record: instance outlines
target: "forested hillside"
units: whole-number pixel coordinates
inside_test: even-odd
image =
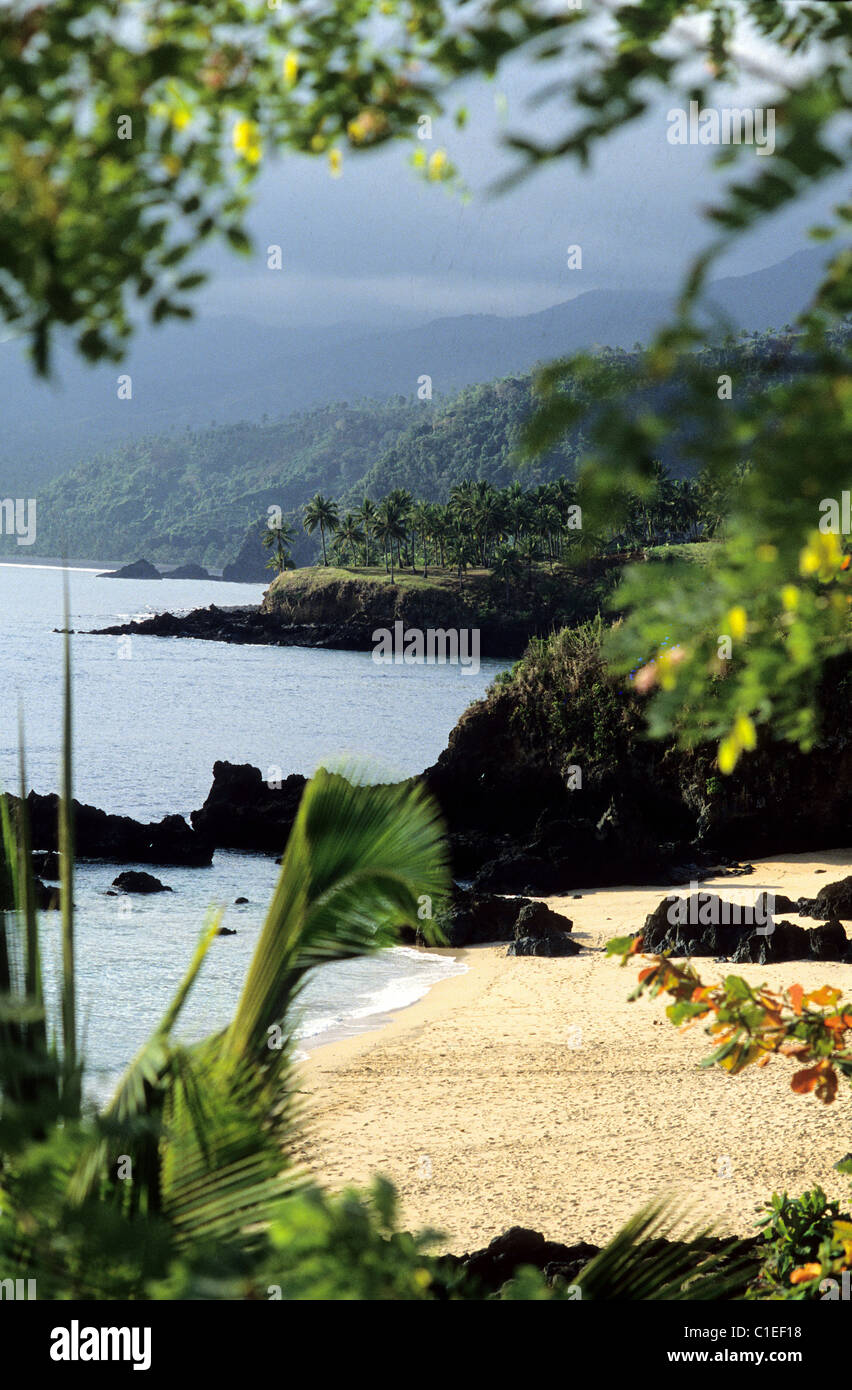
[[[535,407],[534,376],[528,375],[467,388],[452,398],[423,401],[399,396],[390,401],[325,406],[277,420],[177,432],[121,446],[67,473],[39,492],[37,543],[27,554],[63,554],[78,559],[145,557],[160,562],[198,561],[216,567],[233,559],[250,528],[274,505],[292,518],[299,536],[293,553],[297,564],[316,558],[317,540],[301,535],[301,507],[318,491],[340,502],[344,509],[403,487],[425,501],[446,501],[452,486],[466,477],[505,486],[518,476],[523,430]],[[731,391],[747,393],[798,371],[794,335],[767,333],[729,341],[701,353],[704,365],[731,379]],[[604,349],[595,357],[595,375],[622,378],[634,413],[664,405],[678,386],[658,386],[641,353]],[[571,477],[586,440],[591,414],[566,433],[551,451],[523,467],[522,480],[526,489],[559,477]],[[694,423],[686,413],[677,432],[659,440],[659,457],[672,478],[693,473],[699,464],[690,447]],[[4,553],[15,549],[14,536],[0,538]]]

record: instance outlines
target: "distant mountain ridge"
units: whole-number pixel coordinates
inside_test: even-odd
[[[302,530],[302,507],[317,490],[338,501],[343,511],[356,509],[366,493],[375,501],[397,488],[429,501],[446,501],[454,484],[465,478],[486,480],[501,488],[521,477],[526,488],[574,473],[600,405],[593,380],[581,379],[570,386],[583,413],[546,452],[520,465],[519,446],[537,403],[534,374],[526,373],[466,387],[456,394],[426,402],[413,397],[318,406],[280,419],[169,433],[124,442],[38,487],[38,533],[31,553],[66,554],[72,561],[121,552],[123,561],[144,557],[158,563],[194,562],[217,568],[239,558],[240,577],[263,578],[265,559],[257,530],[270,507],[279,507],[296,529],[295,563],[314,563],[318,541]],[[661,382],[640,376],[644,354],[607,349],[598,356],[595,371],[607,382],[622,380],[621,405],[635,416],[672,408],[682,393],[678,425],[657,442],[657,457],[673,478],[693,473],[700,462],[691,446],[696,419],[682,377]],[[729,372],[743,393],[758,392],[802,369],[794,338],[767,332],[707,348],[701,357],[714,382],[716,372]],[[0,553],[17,553],[15,536],[0,536]]]
[[[420,376],[430,376],[434,393],[446,396],[468,385],[527,371],[536,364],[581,348],[599,345],[627,348],[648,338],[671,312],[673,296],[649,291],[590,290],[550,309],[518,317],[464,315],[388,332],[330,329],[266,328],[239,318],[206,319],[139,332],[125,364],[88,368],[64,350],[56,355],[61,388],[36,382],[16,342],[0,343],[0,490],[6,495],[34,486],[110,445],[176,429],[280,417],[319,404],[414,396]],[[753,330],[782,326],[796,317],[821,278],[825,250],[805,250],[761,271],[711,283],[706,319]],[[126,371],[133,380],[133,400],[117,400],[116,377]]]

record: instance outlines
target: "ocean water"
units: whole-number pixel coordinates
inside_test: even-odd
[[[111,581],[97,578],[97,570],[71,569],[69,576],[73,641],[75,794],[80,801],[146,820],[197,809],[207,796],[217,758],[308,775],[324,762],[354,754],[385,776],[406,777],[434,763],[463,709],[482,694],[505,663],[485,660],[476,676],[450,666],[379,666],[365,653],[240,646],[183,639],[134,637],[126,659],[116,638],[81,635],[84,630],[155,612],[260,601],[263,586],[184,581]],[[153,869],[174,892],[143,898],[107,897],[107,889],[124,866],[92,862],[78,867],[76,883],[79,1009],[91,1089],[105,1093],[159,1019],[184,971],[210,909],[221,908],[237,935],[217,938],[183,1015],[181,1034],[196,1038],[226,1024],[233,1011],[279,870],[271,857],[218,851],[211,869]],[[62,637],[62,572],[53,566],[0,564],[0,778],[9,790],[17,790],[19,712],[24,723],[28,785],[46,793],[57,789],[61,736]],[[368,959],[325,966],[316,971],[302,995],[299,1030],[306,1046],[412,1002],[439,979],[464,968],[448,954],[395,948]],[[59,956],[58,914],[42,916],[46,974],[53,975]]]

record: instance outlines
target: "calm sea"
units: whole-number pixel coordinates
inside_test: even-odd
[[[367,653],[239,646],[182,639],[133,637],[130,657],[121,657],[117,638],[80,635],[81,631],[158,611],[259,602],[263,587],[196,581],[104,581],[94,570],[72,569],[70,575],[73,638],[75,794],[81,801],[146,820],[199,808],[208,792],[216,759],[309,774],[322,762],[350,754],[367,759],[384,775],[406,777],[434,763],[463,709],[482,694],[504,662],[484,662],[476,676],[455,667],[377,665]],[[163,1013],[190,957],[209,908],[227,904],[225,921],[238,935],[216,939],[183,1017],[182,1035],[195,1038],[226,1024],[232,1013],[279,869],[269,857],[218,851],[212,868],[154,870],[175,892],[147,898],[110,898],[105,893],[122,865],[79,865],[76,884],[79,1000],[91,1090],[103,1095]],[[23,717],[29,785],[43,792],[57,790],[60,749],[62,636],[62,574],[58,568],[0,563],[0,780],[9,790],[17,790],[18,716]],[[315,973],[302,998],[300,1035],[316,1043],[416,1000],[437,980],[464,968],[449,957],[399,948],[369,959],[326,966]],[[43,914],[45,969],[52,974],[60,954],[55,914]]]

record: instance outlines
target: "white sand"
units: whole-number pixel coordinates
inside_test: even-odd
[[[508,958],[505,946],[456,951],[471,966],[468,973],[442,982],[380,1030],[319,1048],[304,1065],[302,1083],[309,1093],[310,1127],[300,1152],[322,1181],[333,1188],[365,1184],[374,1173],[386,1174],[399,1188],[405,1224],[435,1226],[446,1232],[446,1246],[458,1251],[478,1247],[513,1224],[533,1227],[553,1240],[603,1242],[639,1205],[666,1193],[685,1199],[698,1216],[714,1218],[720,1234],[750,1232],[756,1207],[776,1189],[798,1194],[815,1183],[844,1199],[850,1187],[832,1168],[852,1147],[852,1093],[844,1082],[833,1106],[791,1093],[792,1064],[780,1058],[736,1077],[696,1066],[712,1045],[700,1025],[682,1033],[665,1020],[663,999],[627,1003],[639,966],[621,967],[601,953],[607,939],[637,929],[669,889],[625,888],[548,899],[549,906],[572,917],[577,941],[593,950],[575,958]],[[755,861],[755,874],[717,883],[717,890],[766,884],[796,900],[851,872],[852,851]],[[728,967],[708,959],[695,962],[706,981],[731,971],[776,986],[798,981],[808,989],[829,982],[852,995],[852,965],[802,964]]]

